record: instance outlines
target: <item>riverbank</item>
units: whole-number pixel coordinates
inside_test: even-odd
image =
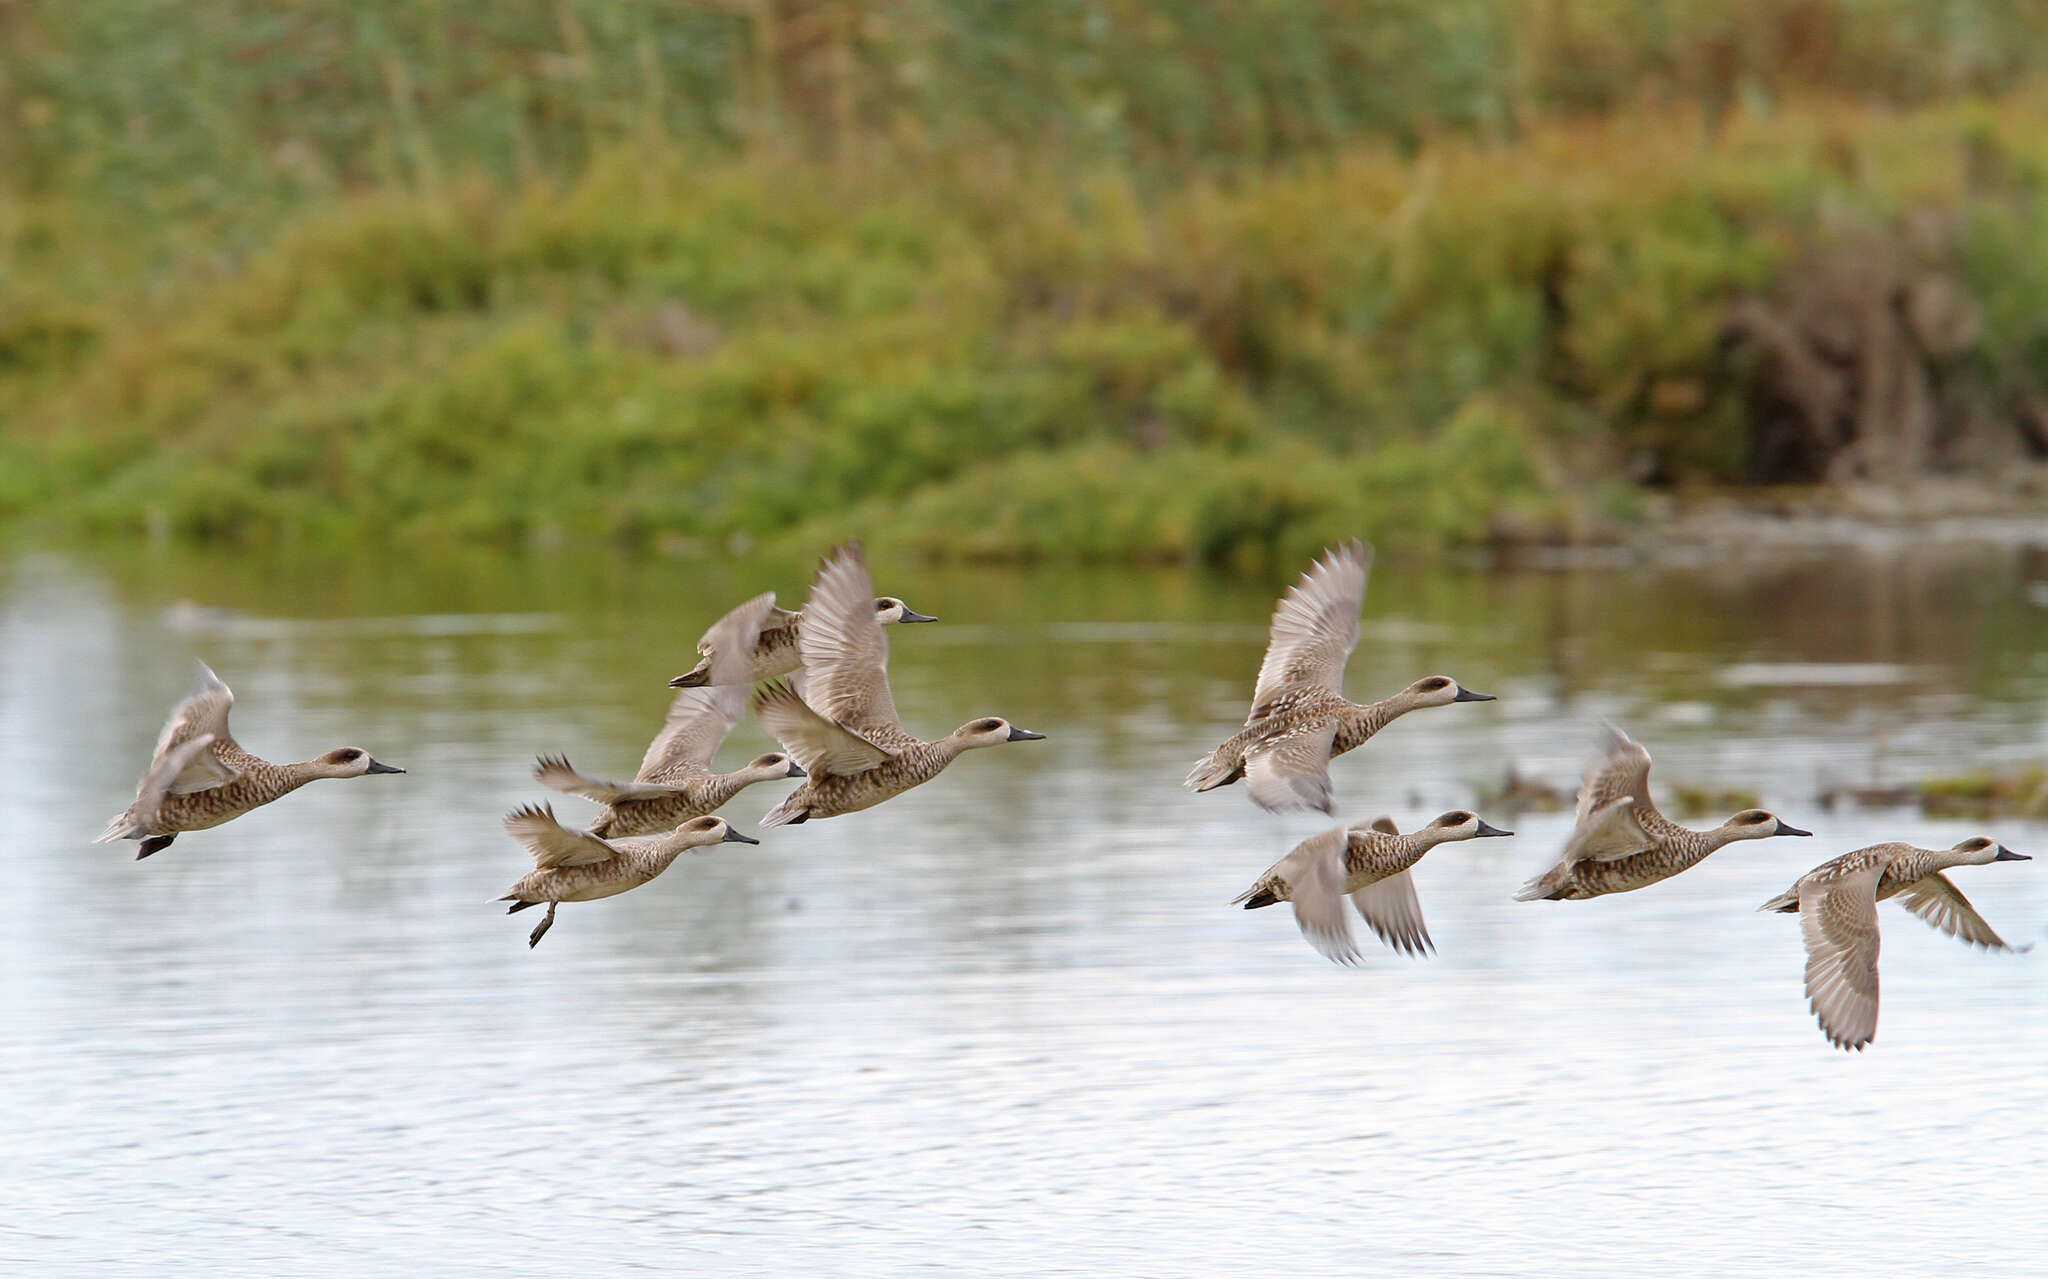
[[[1924,490],[2025,515],[2037,489],[2040,386],[2048,384],[2048,217],[2032,195],[2048,172],[2047,89],[2025,87],[1901,108],[1790,99],[1708,113],[1680,102],[1604,119],[1533,119],[1507,137],[1450,132],[1400,147],[1365,139],[1227,174],[998,151],[881,151],[864,167],[823,166],[806,154],[716,151],[670,136],[608,141],[577,171],[511,182],[482,170],[331,192],[235,243],[157,271],[107,269],[89,288],[24,250],[42,241],[75,268],[88,235],[115,263],[153,230],[53,197],[23,205],[8,243],[16,288],[0,308],[0,528],[23,538],[130,538],[335,546],[370,542],[806,551],[850,534],[926,558],[1210,561],[1302,557],[1342,528],[1394,549],[1612,547],[1676,537],[1728,543],[1811,527],[1758,509],[1834,519],[1837,493]],[[1842,264],[1882,258],[1881,296],[1864,297]],[[1771,480],[1730,508],[1686,495]],[[156,242],[190,244],[194,223]]]

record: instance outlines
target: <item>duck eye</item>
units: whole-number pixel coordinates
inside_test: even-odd
[[[1438,678],[1426,682],[1425,687],[1431,690],[1439,690],[1448,686],[1449,681]]]

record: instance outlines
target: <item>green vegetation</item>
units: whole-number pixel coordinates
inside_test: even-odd
[[[2004,773],[1977,773],[1922,781],[1916,788],[1922,811],[1931,816],[1962,818],[2018,817],[2033,818],[2048,816],[2048,769],[2035,765]]]
[[[0,8],[3,203],[0,210],[0,525],[55,532],[313,543],[368,537],[675,546],[815,542],[851,531],[935,555],[1103,558],[1301,553],[1342,530],[1415,547],[1581,537],[1632,509],[1622,463],[1648,455],[1665,478],[1742,479],[1749,461],[1744,385],[1723,352],[1724,309],[1818,245],[1934,219],[1937,257],[1982,309],[1984,341],[1964,357],[2000,395],[2048,378],[2048,260],[2028,250],[2044,236],[2043,19],[2025,5],[1819,0],[1641,6],[1590,2],[1193,5],[1168,20],[1142,4],[904,5],[405,4],[243,0],[204,9],[126,1]]]

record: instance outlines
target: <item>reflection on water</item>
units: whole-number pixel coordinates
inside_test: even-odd
[[[1648,1274],[1812,1271],[2034,1273],[2047,1238],[2032,1169],[2048,1142],[2042,958],[1972,953],[1887,906],[1880,1039],[1858,1058],[1827,1049],[1802,1005],[1797,925],[1753,908],[1823,857],[1887,837],[1945,845],[1975,828],[1901,812],[1820,811],[1823,787],[2026,762],[2048,753],[2048,562],[2021,551],[1965,549],[1740,567],[1507,575],[1379,567],[1348,688],[1365,696],[1441,671],[1503,700],[1417,714],[1334,769],[1344,817],[1424,821],[1508,770],[1570,787],[1603,715],[1627,726],[1657,754],[1659,783],[1743,786],[1819,839],[1740,845],[1657,889],[1584,903],[1512,903],[1508,894],[1559,846],[1568,813],[1486,813],[1521,838],[1440,848],[1415,873],[1440,955],[1339,970],[1303,945],[1286,913],[1223,906],[1321,818],[1259,814],[1238,791],[1190,797],[1178,779],[1241,716],[1277,582],[1116,571],[1007,573],[878,564],[877,585],[946,620],[893,635],[895,692],[908,726],[929,736],[990,713],[1049,732],[1048,743],[967,755],[940,780],[877,809],[687,859],[646,890],[567,908],[538,952],[490,899],[525,868],[497,817],[529,797],[532,754],[557,749],[600,774],[632,769],[704,624],[765,584],[800,599],[805,566],[557,558],[21,555],[0,568],[0,801],[13,864],[0,1061],[11,1152],[0,1262],[77,1271],[337,1274],[930,1272]],[[277,759],[356,743],[411,774],[320,785],[142,863],[85,842],[121,807],[196,654],[235,686],[237,737]],[[1956,873],[1989,921],[2015,943],[2048,937],[2048,861]],[[2001,822],[1992,831],[2022,851],[2048,852],[2048,827]],[[761,785],[726,810],[746,830],[784,789]],[[747,723],[721,759],[768,749]]]

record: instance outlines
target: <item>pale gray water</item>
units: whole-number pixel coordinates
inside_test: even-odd
[[[1342,815],[1418,822],[1472,798],[1508,766],[1569,787],[1605,714],[1651,746],[1660,799],[1674,781],[1747,786],[1818,838],[1739,845],[1667,885],[1588,903],[1513,903],[1508,894],[1558,846],[1568,814],[1483,812],[1521,837],[1438,849],[1415,872],[1439,955],[1337,969],[1302,943],[1285,908],[1247,914],[1224,904],[1323,818],[1262,815],[1238,791],[1187,796],[1180,775],[1240,717],[1278,584],[1165,573],[999,573],[877,565],[881,587],[946,620],[893,634],[895,691],[909,727],[932,734],[998,712],[1052,739],[968,755],[936,782],[879,808],[687,860],[646,890],[564,910],[537,952],[491,899],[526,868],[497,818],[532,797],[531,755],[558,748],[592,773],[629,773],[703,624],[756,588],[800,596],[807,565],[702,566],[578,560],[17,555],[0,572],[0,793],[14,888],[0,941],[6,1152],[0,1266],[13,1272],[123,1274],[1409,1274],[2040,1274],[2048,1145],[2048,957],[1971,952],[1886,905],[1881,1033],[1867,1055],[1829,1049],[1803,1006],[1797,923],[1753,908],[1822,858],[1888,837],[1944,845],[1983,826],[2020,850],[2048,854],[2048,826],[1820,809],[1822,784],[2010,765],[2048,755],[2048,561],[2010,550],[1761,567],[1486,576],[1381,564],[1349,689],[1369,696],[1439,669],[1503,700],[1417,714],[1335,767]],[[235,686],[237,737],[274,759],[357,743],[412,773],[316,786],[147,861],[86,842],[125,801],[196,654]],[[1955,873],[1984,914],[2015,943],[2048,939],[2048,860]],[[784,789],[767,785],[726,810],[747,830]],[[767,748],[749,723],[721,759]]]

